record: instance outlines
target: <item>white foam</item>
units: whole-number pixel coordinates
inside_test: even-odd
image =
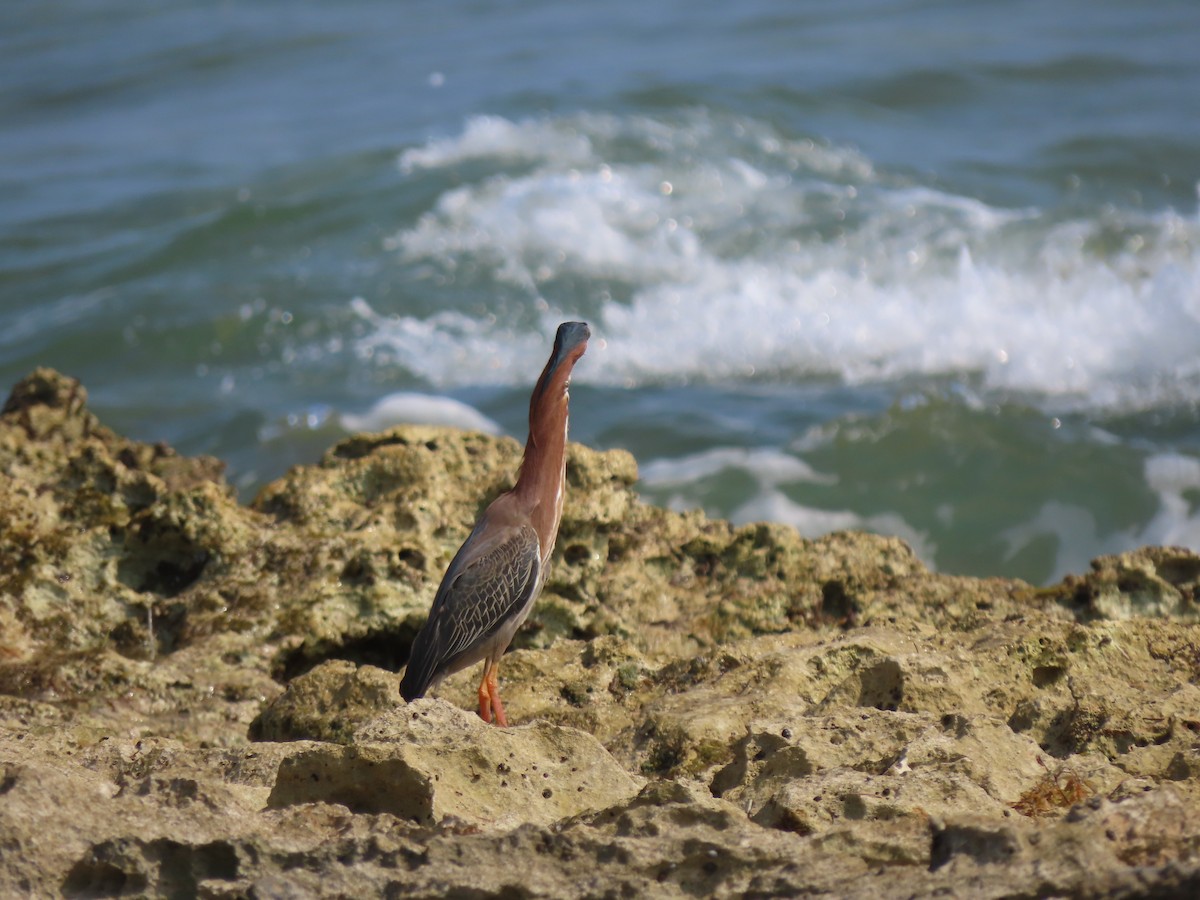
[[[1160,509],[1144,526],[1100,533],[1093,512],[1081,506],[1054,501],[1047,501],[1032,518],[1002,532],[999,536],[1006,545],[1006,557],[1010,559],[1035,540],[1048,536],[1055,539],[1057,546],[1052,575],[1047,581],[1057,581],[1067,574],[1088,572],[1090,560],[1099,555],[1118,553],[1147,545],[1183,546],[1200,552],[1200,508],[1185,495],[1200,490],[1200,459],[1172,453],[1150,455],[1143,464],[1147,484],[1158,497]]]
[[[396,392],[383,397],[362,414],[343,413],[339,417],[339,423],[350,432],[381,431],[391,426],[404,423],[449,426],[465,430],[477,431],[498,435],[502,430],[496,422],[469,405],[450,397],[410,392]]]
[[[777,490],[770,490],[737,508],[729,519],[736,524],[763,521],[777,522],[789,525],[805,538],[816,538],[834,531],[847,530],[862,530],[903,539],[926,566],[933,570],[937,547],[925,533],[914,528],[895,513],[884,513],[866,517],[847,510],[824,510],[798,504]]]
[[[653,460],[640,467],[639,478],[643,484],[657,488],[666,488],[694,482],[717,474],[726,469],[739,469],[751,473],[760,484],[773,486],[788,482],[803,482],[823,484],[834,484],[837,477],[816,472],[806,462],[792,455],[768,448],[718,447],[683,457]]]
[[[460,135],[407,150],[399,160],[408,177],[420,177],[468,159],[481,161],[484,174],[444,192],[429,212],[385,241],[410,264],[453,269],[468,261],[527,299],[541,330],[533,335],[450,311],[425,319],[381,320],[359,347],[392,354],[435,387],[527,377],[529,356],[540,356],[546,335],[564,317],[586,318],[607,346],[595,346],[577,378],[608,383],[834,376],[851,383],[913,375],[978,374],[985,389],[1042,395],[1055,405],[1145,406],[1165,398],[1200,398],[1200,222],[1171,212],[1104,211],[1093,218],[1057,220],[1036,209],[1008,210],[880,173],[856,151],[786,138],[761,121],[696,112],[673,121],[592,115],[512,121],[494,117],[471,118]],[[546,299],[542,286],[563,275],[592,288]]]
[[[1169,546],[1185,546],[1200,553],[1200,504],[1196,499],[1200,494],[1200,459],[1173,453],[1163,453],[1148,457],[1144,465],[1146,482],[1158,494],[1160,505],[1158,512],[1139,534],[1139,543]],[[1194,498],[1189,500],[1188,493]]]
[[[590,156],[590,142],[567,124],[558,126],[548,121],[529,121],[517,124],[498,116],[478,116],[470,119],[461,135],[455,138],[430,141],[425,146],[408,149],[399,158],[398,163],[402,171],[445,166],[485,157],[526,160],[547,159],[563,162],[574,159],[583,160]]]
[[[762,448],[720,447],[683,457],[653,460],[640,467],[640,481],[643,486],[658,491],[669,490],[665,505],[679,512],[697,505],[692,498],[697,482],[715,476],[728,469],[735,469],[750,477],[755,486],[747,498],[727,516],[730,521],[738,525],[761,521],[779,522],[794,527],[802,536],[813,538],[838,530],[861,529],[902,538],[927,565],[932,566],[936,547],[925,534],[910,526],[894,512],[865,517],[847,510],[825,510],[802,505],[790,499],[782,489],[783,485],[799,483],[836,484],[836,476],[818,472],[801,459],[778,449]]]
[[[1093,512],[1081,506],[1053,500],[1043,504],[1032,518],[1002,531],[997,537],[1006,545],[1005,559],[1011,560],[1017,553],[1036,540],[1048,536],[1056,540],[1055,559],[1052,572],[1047,582],[1057,581],[1070,572],[1079,573],[1088,571],[1090,560],[1099,555],[1116,553],[1138,546],[1132,530],[1100,535]]]
[[[350,304],[352,311],[368,324],[370,332],[355,342],[355,353],[364,360],[383,359],[400,364],[438,387],[478,384],[522,383],[530,378],[530,360],[544,361],[547,351],[546,334],[553,334],[555,325],[548,322],[544,334],[517,334],[500,329],[495,321],[479,319],[453,312],[439,313],[427,319],[408,317],[389,317],[378,314],[363,298],[354,298]]]

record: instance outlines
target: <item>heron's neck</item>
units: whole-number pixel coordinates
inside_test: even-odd
[[[531,406],[530,429],[518,478],[513,490],[527,510],[539,537],[544,561],[548,558],[553,547],[562,513],[565,490],[565,455],[567,438],[569,398],[565,384],[548,386],[547,394],[536,398]]]

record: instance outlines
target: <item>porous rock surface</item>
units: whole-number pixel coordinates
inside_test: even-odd
[[[474,671],[449,678],[437,698],[403,704],[397,678],[442,572],[483,506],[512,482],[521,449],[514,440],[417,426],[348,438],[240,506],[216,462],[117,436],[89,412],[81,385],[51,370],[37,370],[14,388],[0,419],[0,896],[421,897],[793,896],[816,892],[849,897],[1200,896],[1200,556],[1161,546],[1108,558],[1050,588],[929,573],[901,541],[847,532],[808,542],[778,524],[741,527],[641,504],[631,456],[570,446],[567,503],[548,588],[500,669],[512,729],[492,729],[474,716]]]

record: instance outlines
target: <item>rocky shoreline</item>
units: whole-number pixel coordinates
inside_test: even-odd
[[[636,465],[627,453],[570,446],[567,507],[548,587],[501,669],[513,729],[491,729],[472,714],[475,671],[448,679],[438,698],[402,703],[397,678],[445,566],[483,505],[511,482],[521,448],[511,439],[419,426],[348,438],[240,506],[217,461],[124,439],[95,419],[78,382],[40,369],[15,386],[0,416],[0,888],[3,896],[400,897],[838,896],[842,897],[1200,896],[1200,555],[1159,547],[1094,561],[1093,570],[1049,587],[930,573],[901,541],[849,532],[807,542],[782,525],[732,525],[644,505],[635,495]]]

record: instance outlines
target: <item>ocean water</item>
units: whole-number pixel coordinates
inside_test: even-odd
[[[310,462],[346,432],[408,420],[450,423],[523,437],[528,396],[560,320],[586,319],[595,335],[573,383],[572,437],[598,447],[627,447],[638,459],[647,500],[743,521],[782,520],[810,536],[848,527],[899,535],[939,571],[1051,581],[1102,554],[1158,542],[1200,548],[1200,8],[1190,0],[1136,5],[1105,0],[672,3],[345,3],[16,2],[0,13],[0,384],[48,364],[82,379],[102,419],[128,435],[222,457],[244,497],[294,464]]]

